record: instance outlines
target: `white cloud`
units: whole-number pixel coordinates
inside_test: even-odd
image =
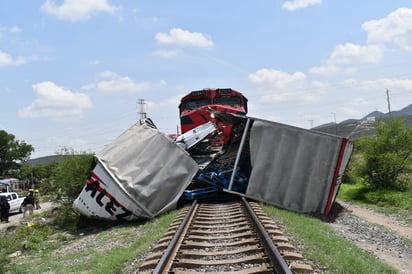
[[[340,68],[334,65],[324,65],[326,66],[313,67],[309,69],[309,72],[313,74],[317,74],[320,75],[329,76],[333,75],[340,71]]]
[[[40,118],[42,117],[54,120],[77,120],[82,118],[84,110],[92,107],[92,104],[88,95],[81,93],[73,92],[52,82],[47,81],[35,84],[32,86],[38,98],[29,106],[24,108],[19,111],[20,116],[32,118]]]
[[[292,11],[299,9],[307,8],[307,7],[312,5],[321,4],[322,2],[322,0],[295,0],[291,1],[287,1],[281,6],[285,9]]]
[[[153,51],[153,55],[162,57],[167,58],[173,57],[179,54],[180,51],[178,50],[155,50],[157,51]]]
[[[101,12],[114,13],[119,8],[111,4],[106,0],[65,0],[61,5],[57,5],[53,0],[46,0],[46,2],[41,6],[41,10],[46,13],[50,14],[54,16],[59,20],[68,20],[73,22],[82,20],[86,20],[90,18],[94,15]]]
[[[0,25],[0,38],[2,38],[5,32],[6,33],[20,33],[21,31],[21,30],[18,26],[6,27]]]
[[[342,64],[363,63],[378,63],[382,59],[383,55],[383,47],[378,45],[369,45],[363,46],[350,43],[347,43],[343,45],[341,44],[336,46],[330,57],[328,61],[329,64]]]
[[[295,72],[294,74],[290,74],[282,71],[270,69],[263,68],[248,76],[248,77],[251,82],[260,86],[264,86],[270,88],[283,89],[292,85],[296,86],[301,84],[306,78],[305,74],[301,72]]]
[[[167,33],[156,33],[155,38],[160,44],[172,44],[182,46],[192,46],[204,48],[210,48],[214,47],[214,42],[210,38],[203,34],[198,32],[191,32],[178,28],[173,28]]]
[[[348,102],[348,103],[343,104],[339,109],[340,110],[344,117],[360,117],[365,115],[365,110],[368,111],[368,110],[372,111],[373,110],[375,106],[372,102],[361,97],[356,97]]]
[[[391,13],[384,18],[376,20],[372,20],[364,23],[362,27],[368,34],[368,42],[372,43],[387,42],[392,42],[400,47],[405,50],[412,51],[412,9],[406,8],[400,8],[395,11]]]
[[[174,133],[177,129],[177,125],[179,125],[179,115],[178,106],[182,97],[187,94],[174,94],[169,97],[165,94],[164,99],[156,100],[146,100],[147,106],[146,111],[148,115],[154,122],[161,132],[170,133]]]
[[[21,65],[26,63],[26,61],[24,58],[20,57],[14,58],[9,54],[0,50],[0,67],[16,66]]]
[[[128,77],[118,75],[117,73],[110,71],[104,71],[97,76],[105,78],[97,83],[88,84],[84,86],[83,89],[95,89],[100,92],[109,94],[114,93],[137,93],[147,91],[151,89],[151,84],[147,82],[137,83]]]
[[[20,33],[21,31],[21,29],[17,26],[13,26],[9,28],[9,31],[12,33]]]
[[[359,84],[360,87],[370,89],[368,90],[377,91],[383,91],[386,89],[388,89],[396,91],[405,91],[412,92],[412,80],[407,79],[387,78],[381,78],[381,79],[362,81]]]
[[[105,71],[104,71],[98,74],[99,77],[106,78],[115,78],[120,76],[117,73],[107,70]]]
[[[346,74],[354,74],[357,70],[354,66],[361,64],[375,64],[380,62],[384,54],[384,50],[383,46],[377,45],[367,45],[365,46],[349,43],[337,45],[334,50],[330,55],[328,59],[323,66],[313,67],[309,69],[309,72],[315,74],[329,76],[338,73],[342,71]]]
[[[100,60],[92,60],[90,61],[89,62],[90,67],[91,66],[95,66],[100,64]]]
[[[337,45],[324,64],[324,65],[310,68],[309,72],[315,74],[329,76],[337,73],[350,74],[355,74],[358,70],[356,66],[360,64],[378,64],[383,58],[385,49],[383,45],[379,45],[379,43],[386,42],[392,42],[396,44],[404,50],[412,51],[412,9],[404,8],[400,8],[381,19],[366,22],[361,26],[368,34],[368,41],[369,45],[364,46],[350,43],[342,44]]]
[[[163,110],[166,108],[172,109],[175,113],[177,109],[177,102],[180,102],[181,98],[185,95],[181,94],[178,94],[171,97],[165,99],[161,101],[147,101],[148,107],[152,109],[153,110]]]
[[[412,80],[406,79],[388,78],[384,78],[368,80],[359,80],[351,78],[344,81],[337,87],[331,86],[329,90],[334,90],[349,91],[355,95],[355,97],[351,99],[348,98],[344,100],[342,98],[342,103],[339,107],[340,115],[346,117],[359,118],[374,110],[379,110],[383,112],[388,112],[387,105],[386,89],[390,90],[390,98],[392,109],[398,110],[404,107],[410,103],[412,99]]]
[[[290,74],[282,71],[264,68],[257,71],[255,73],[249,74],[248,78],[255,86],[261,101],[265,103],[296,101],[306,102],[315,100],[315,94],[308,92],[311,88],[307,80],[307,76],[301,72],[297,72]]]

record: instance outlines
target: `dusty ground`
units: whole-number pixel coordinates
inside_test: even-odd
[[[339,200],[338,203],[342,205],[342,206],[353,214],[372,223],[375,223],[381,225],[406,238],[412,241],[412,226],[406,223],[399,220],[392,216],[388,216],[366,208]]]
[[[18,225],[23,222],[25,222],[25,220],[22,213],[14,213],[10,215],[9,219],[9,223],[0,223],[0,230],[10,226],[14,226]],[[53,206],[56,206],[56,204],[50,202],[46,202],[46,203],[40,203],[41,209],[37,210],[34,210],[33,214],[34,213],[39,213],[46,210],[50,210]]]
[[[392,216],[388,216],[360,206],[344,202],[340,200],[336,202],[344,208],[343,212],[334,221],[329,223],[335,230],[339,234],[355,243],[359,247],[370,252],[388,264],[399,270],[399,273],[412,273],[412,245],[410,241],[412,241],[412,226]]]

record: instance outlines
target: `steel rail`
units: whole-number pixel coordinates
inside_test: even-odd
[[[242,196],[242,200],[247,210],[258,235],[268,256],[276,272],[274,273],[285,274],[292,274],[292,272],[285,261],[275,245],[272,240],[270,236],[265,229],[259,220],[254,211],[251,207],[246,199]]]
[[[171,262],[170,264],[171,259],[176,253],[179,247],[184,235],[186,232],[196,211],[197,207],[197,199],[192,204],[191,208],[187,212],[182,222],[179,226],[168,247],[165,251],[156,267],[153,271],[154,274],[166,273],[171,266]]]

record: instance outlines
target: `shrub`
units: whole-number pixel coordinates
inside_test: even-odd
[[[358,141],[358,148],[363,152],[364,162],[360,170],[360,174],[367,184],[373,187],[378,188],[405,190],[407,185],[407,180],[408,176],[403,176],[408,173],[410,157],[412,152],[412,130],[404,125],[404,121],[400,119],[390,119],[385,122],[381,120],[377,121],[376,126],[376,137],[365,137]]]
[[[53,181],[55,186],[57,186],[57,200],[62,203],[60,207],[54,211],[54,224],[61,228],[71,231],[75,231],[77,227],[80,218],[79,214],[75,213],[72,208],[72,204],[78,196],[89,178],[94,161],[93,160],[94,155],[89,153],[76,153],[72,150],[68,149],[64,149],[62,153],[65,157],[58,164],[53,173]]]
[[[91,168],[93,164],[93,154],[83,153],[78,154],[71,150],[65,149],[64,152],[66,156],[58,165],[55,170],[54,175],[54,180],[58,186],[59,190],[58,192],[62,195],[64,199],[63,202],[71,205],[80,193],[83,187],[86,183],[90,176]]]

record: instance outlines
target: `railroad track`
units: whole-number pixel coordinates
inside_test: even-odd
[[[219,203],[199,203],[195,201],[191,207],[186,207],[172,224],[168,231],[152,250],[140,266],[138,273],[174,273],[178,274],[205,273],[305,273],[313,273],[311,265],[302,263],[303,258],[301,254],[294,252],[295,248],[289,242],[282,232],[264,212],[258,204],[249,202],[243,198],[241,200]]]

